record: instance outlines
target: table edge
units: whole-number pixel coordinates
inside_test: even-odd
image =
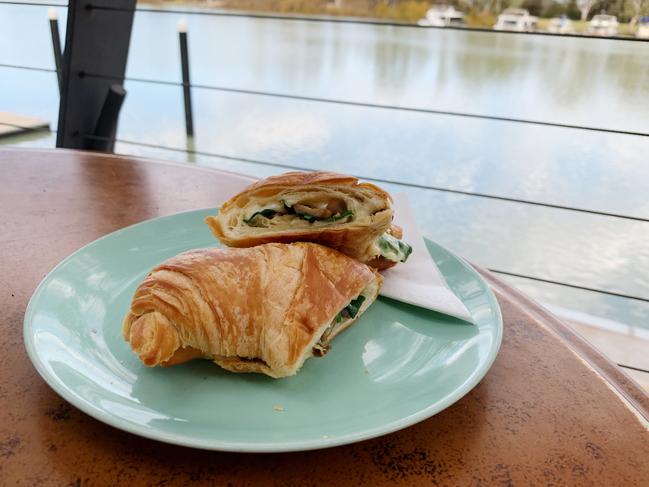
[[[545,325],[567,344],[569,348],[606,381],[635,411],[645,422],[649,423],[649,394],[630,377],[626,374],[612,361],[603,354],[583,337],[572,329],[540,304],[501,280],[485,269],[472,264],[476,269],[490,284],[495,290],[499,290],[515,301],[534,318]]]
[[[67,153],[73,156],[88,156],[95,157],[100,156],[111,162],[123,162],[149,164],[154,164],[213,173],[222,173],[227,174],[248,180],[253,183],[259,180],[259,178],[235,172],[214,167],[187,162],[180,162],[163,160],[151,157],[138,156],[126,154],[119,154],[80,149],[56,148],[35,148],[9,147],[0,147],[0,156],[4,153],[15,152],[15,153],[48,154],[60,154]],[[2,159],[0,157],[0,163],[2,163]]]

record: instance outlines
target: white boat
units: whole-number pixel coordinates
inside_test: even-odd
[[[638,26],[634,35],[638,38],[649,39],[649,15],[644,17],[640,18],[638,22]]]
[[[615,36],[618,34],[618,24],[617,17],[613,15],[603,14],[594,15],[588,25],[586,32],[587,34],[592,35],[608,37]]]
[[[442,5],[434,5],[426,13],[424,18],[419,21],[418,24],[423,26],[446,27],[444,26],[464,25],[464,14],[456,9],[452,6]]]
[[[572,21],[565,16],[557,17],[550,19],[547,29],[547,32],[551,33],[560,34],[574,34],[575,30]]]
[[[524,9],[511,8],[507,8],[498,16],[497,23],[493,26],[494,30],[505,31],[528,32],[537,30],[538,22],[538,18],[530,15],[528,10]]]

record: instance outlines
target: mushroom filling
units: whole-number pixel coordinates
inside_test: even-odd
[[[358,297],[354,299],[337,314],[330,324],[325,330],[317,343],[313,348],[313,354],[317,356],[323,356],[329,351],[329,339],[336,330],[347,325],[349,321],[354,319],[357,315],[366,297],[360,294]]]
[[[257,357],[247,357],[238,355],[234,357],[225,357],[228,358],[234,358],[239,361],[242,362],[252,364],[258,364],[270,367],[270,366],[266,361],[261,358]]]
[[[274,208],[268,208],[255,212],[249,217],[243,220],[246,225],[256,227],[264,227],[272,219],[276,216],[289,215],[293,215],[310,223],[318,221],[325,222],[333,222],[353,217],[354,212],[348,208],[344,201],[339,199],[332,199],[326,202],[316,203],[296,203],[292,205],[287,204],[284,200],[280,200],[278,207]]]
[[[229,365],[238,363],[253,364],[257,364],[262,365],[267,367],[271,367],[270,364],[263,359],[259,357],[249,357],[242,355],[205,355],[204,358],[208,358],[215,361],[217,363],[223,363]]]

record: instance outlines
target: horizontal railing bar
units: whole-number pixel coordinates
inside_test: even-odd
[[[0,68],[4,68],[17,69],[37,71],[47,72],[51,72],[56,73],[57,71],[56,69],[39,67],[12,64],[0,63]]]
[[[262,19],[344,24],[350,24],[428,29],[454,30],[468,32],[491,33],[514,35],[528,35],[554,37],[571,37],[600,40],[605,39],[638,42],[647,42],[647,40],[634,37],[607,37],[584,34],[562,34],[546,32],[532,32],[498,31],[491,28],[475,27],[447,26],[443,27],[422,25],[415,23],[392,21],[386,21],[378,19],[364,19],[356,17],[352,18],[347,17],[319,16],[287,15],[282,15],[267,13],[253,13],[237,11],[204,11],[198,10],[164,9],[145,7],[135,8],[136,12],[210,16],[221,17]],[[114,10],[123,11],[132,9],[108,6],[94,6],[90,4],[90,8],[101,10]]]
[[[581,130],[622,135],[649,137],[649,133],[570,124],[496,116],[461,112],[382,104],[344,100],[269,92],[199,84],[189,84],[193,88],[251,95],[272,97],[322,103],[336,104],[366,108],[404,111],[408,112],[460,117],[495,121],[526,124],[559,128]],[[175,86],[184,86],[181,82],[132,77],[125,77],[126,81]],[[0,68],[8,68],[57,73],[56,69],[0,63]],[[119,77],[93,73],[85,73],[81,75],[95,78],[121,80]]]
[[[622,214],[587,209],[521,199],[502,196],[441,187],[366,176],[356,176],[362,179],[377,182],[397,185],[420,189],[497,200],[563,210],[642,222],[649,223],[649,218],[640,217]],[[148,143],[118,139],[114,139],[114,141],[134,145],[139,145],[152,148],[220,158],[224,159],[260,165],[289,169],[313,171],[314,170],[299,166],[234,156],[203,151],[191,150]],[[99,139],[99,137],[92,135],[84,135],[84,137],[92,139]],[[102,137],[101,141],[108,138]]]
[[[373,103],[298,95],[217,86],[200,84],[190,84],[190,87],[194,88],[241,94],[272,97],[312,102],[334,104],[366,108],[403,111],[407,112],[459,117],[514,123],[519,123],[559,128],[582,130],[632,136],[649,137],[649,133],[570,124],[498,116],[422,108],[396,105],[378,104]],[[184,86],[181,82],[132,77],[125,77],[125,81],[148,83],[175,86]],[[115,76],[85,72],[81,75],[96,78],[122,80]]]
[[[63,4],[59,3],[48,3],[28,2],[8,1],[4,0],[0,0],[0,5],[7,5],[30,6],[37,6],[60,7],[68,7],[67,3]]]
[[[620,367],[627,369],[633,370],[641,372],[649,373],[649,370],[632,366],[618,363],[617,365]]]
[[[489,271],[499,274],[536,281],[551,284],[592,292],[639,301],[649,303],[649,299],[632,295],[606,290],[604,290],[578,285],[532,276],[494,269],[490,268]]]
[[[249,13],[238,11],[208,11],[173,9],[140,8],[132,9],[109,6],[101,6],[88,3],[86,8],[101,10],[124,11],[134,11],[138,12],[225,17],[240,18],[250,18],[274,20],[283,20],[326,23],[367,25],[411,28],[422,29],[433,29],[483,33],[514,35],[526,35],[552,37],[623,41],[632,42],[649,42],[647,39],[631,36],[603,36],[573,33],[558,33],[535,31],[523,31],[497,30],[486,27],[444,26],[420,25],[416,23],[379,20],[381,19],[371,19],[325,16],[282,15],[265,13]],[[37,6],[60,7],[68,7],[68,4],[52,3],[24,2],[0,0],[0,5]]]
[[[102,5],[93,5],[90,1],[86,8],[101,10],[126,11],[173,14],[241,18],[251,18],[273,20],[283,20],[328,23],[399,27],[422,29],[433,29],[513,35],[526,35],[567,38],[577,38],[603,40],[612,40],[636,42],[649,42],[649,40],[631,36],[613,36],[609,37],[585,34],[569,33],[563,34],[537,31],[531,32],[505,31],[498,31],[492,28],[482,27],[440,26],[420,25],[416,23],[371,19],[325,16],[283,15],[264,13],[253,13],[238,11],[208,11],[173,9],[164,9],[145,7],[133,9]],[[69,4],[51,3],[23,2],[4,0],[0,0],[0,5],[67,7]]]
[[[498,200],[508,202],[517,203],[548,208],[570,211],[629,220],[643,222],[649,222],[649,218],[640,217],[615,213],[568,206],[530,200],[520,199],[485,193],[475,192],[435,186],[413,183],[409,183],[388,179],[363,177],[366,179],[378,182],[406,186],[421,189],[482,198]]]

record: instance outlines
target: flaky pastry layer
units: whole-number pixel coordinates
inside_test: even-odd
[[[280,244],[272,243],[244,249],[224,249],[214,248],[194,250],[172,258],[153,269],[136,290],[129,310],[123,322],[123,337],[146,366],[172,365],[199,357],[211,359],[224,368],[236,372],[260,372],[275,378],[296,374],[339,312],[352,300],[363,294],[365,298],[356,320],[377,297],[383,278],[369,267],[327,247],[311,243]],[[355,320],[348,320],[327,336],[329,340]]]

